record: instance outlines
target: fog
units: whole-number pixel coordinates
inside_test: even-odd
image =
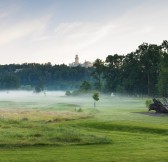
[[[88,96],[81,96],[83,97],[75,96],[76,97],[69,96],[65,96],[65,91],[47,91],[39,93],[35,93],[32,91],[0,91],[0,107],[1,109],[8,108],[12,109],[15,108],[37,109],[55,109],[59,108],[59,109],[68,107],[72,107],[73,104],[75,109],[75,107],[93,107],[93,103],[92,94],[91,94]]]
[[[30,97],[45,96],[56,96],[58,97],[65,96],[65,91],[47,91],[39,93],[36,93],[32,91],[0,91],[0,99],[7,98],[15,98],[26,97]]]
[[[32,91],[0,91],[0,107],[3,108],[3,107],[6,108],[17,107],[18,104],[18,108],[22,106],[27,108],[32,107],[44,107],[50,105],[54,103],[63,102],[64,99],[62,98],[65,98],[65,92],[63,91],[48,91],[39,93],[35,93]],[[31,107],[30,105],[31,103]]]
[[[70,110],[81,107],[82,108],[94,108],[94,101],[92,97],[93,94],[90,94],[82,96],[67,96],[65,95],[65,91],[47,91],[39,93],[35,93],[32,91],[0,91],[0,109],[26,109],[26,110],[30,109],[34,109],[57,110]],[[105,107],[116,107],[116,106],[124,103],[126,105],[130,105],[131,107],[131,103],[139,101],[137,100],[133,100],[129,97],[122,97],[111,95],[106,95],[100,94],[100,100],[97,102],[96,107],[101,109]]]

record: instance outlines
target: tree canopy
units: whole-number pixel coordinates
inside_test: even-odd
[[[98,77],[99,85],[104,84],[104,87],[100,87],[99,90],[107,92],[111,92],[123,94],[136,95],[146,95],[150,96],[161,95],[167,95],[167,87],[168,81],[167,77],[168,73],[168,62],[167,58],[168,54],[168,41],[162,41],[164,42],[160,45],[144,43],[140,45],[136,51],[123,55],[113,54],[115,55],[108,55],[104,64],[101,64],[103,62],[102,60],[96,61],[94,65],[95,69],[95,73],[103,76],[104,77]],[[100,71],[100,66],[101,65],[97,66],[97,62],[102,65],[101,69]]]

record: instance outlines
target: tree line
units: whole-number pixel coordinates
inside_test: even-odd
[[[143,95],[154,96],[159,95],[167,97],[168,95],[168,41],[164,40],[161,45],[151,44],[145,43],[141,44],[135,52],[132,52],[125,55],[120,55],[116,54],[107,56],[105,61],[97,59],[94,64],[95,69],[92,75],[95,80],[95,88],[100,91],[110,92],[122,94],[137,95]]]
[[[135,51],[127,54],[120,55],[118,54],[108,55],[104,61],[100,59],[96,59],[93,67],[89,68],[79,67],[70,67],[64,64],[60,65],[53,65],[50,63],[42,64],[32,63],[16,64],[4,65],[0,65],[0,89],[26,89],[28,90],[33,88],[38,90],[45,88],[49,90],[71,90],[78,89],[78,95],[80,91],[83,92],[88,92],[91,90],[95,90],[107,93],[134,95],[143,95],[154,96],[158,95],[168,97],[168,41],[164,40],[161,45],[152,44],[144,43],[139,46]]]
[[[28,90],[31,89],[36,88],[38,89],[43,87],[44,89],[53,90],[77,89],[79,87],[83,80],[86,80],[91,81],[91,79],[90,75],[92,72],[92,68],[86,68],[78,66],[79,67],[70,67],[66,65],[62,64],[63,65],[53,65],[50,63],[43,64],[31,63],[26,63],[22,64],[16,64],[4,65],[0,65],[0,89],[3,90],[13,89],[17,89],[19,88]]]

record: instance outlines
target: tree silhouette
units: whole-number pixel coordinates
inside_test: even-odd
[[[97,92],[95,92],[92,97],[93,97],[94,101],[94,108],[96,108],[96,103],[99,99],[99,93]]]

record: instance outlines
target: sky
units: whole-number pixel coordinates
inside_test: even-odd
[[[136,50],[140,44],[144,42],[156,44],[161,44],[163,40],[167,40],[168,36],[168,12],[167,8],[168,4],[168,0],[88,0],[0,0],[0,64],[9,64],[13,63],[17,64],[26,63],[45,63],[50,62],[53,64],[68,64],[74,61],[75,56],[77,53],[82,64],[85,60],[94,62],[98,58],[104,60],[108,55],[119,54],[123,55]]]

